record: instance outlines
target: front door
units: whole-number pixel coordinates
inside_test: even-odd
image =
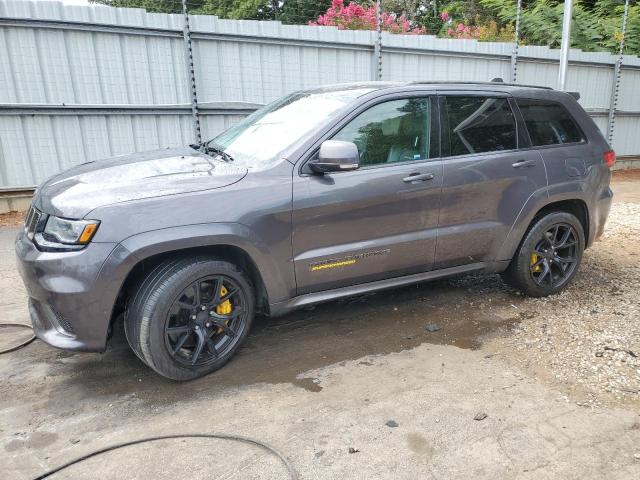
[[[539,152],[530,149],[518,150],[519,146],[528,148],[528,139],[514,113],[511,102],[507,96],[496,94],[465,93],[453,94],[447,93],[440,97],[440,109],[442,113],[442,153],[444,165],[443,184],[435,267],[440,268],[497,260],[496,255],[522,208],[533,193],[547,185],[545,168]]]
[[[439,157],[437,103],[435,97],[412,97],[393,99],[377,103],[358,113],[334,134],[326,138],[354,142],[358,148],[361,166],[358,170],[320,175],[294,173],[293,196],[293,249],[298,295],[430,270],[434,260],[437,222],[442,178],[442,164]]]

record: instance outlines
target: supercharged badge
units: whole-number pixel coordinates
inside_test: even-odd
[[[371,251],[345,257],[329,259],[309,264],[309,269],[313,272],[328,269],[349,266],[356,264],[358,261],[372,257],[389,254],[391,249],[380,249],[382,250]]]

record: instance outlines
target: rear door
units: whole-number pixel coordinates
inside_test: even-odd
[[[359,150],[361,166],[358,170],[320,175],[311,174],[302,167],[300,174],[294,173],[293,188],[293,250],[298,294],[302,294],[431,270],[434,260],[439,200],[442,181],[442,163],[439,157],[438,105],[435,96],[406,96],[374,100],[354,113],[325,138],[354,142]]]
[[[443,185],[436,252],[435,267],[440,268],[497,260],[497,253],[525,203],[535,191],[547,186],[545,168],[540,154],[535,150],[518,150],[518,147],[528,147],[528,138],[516,116],[512,97],[505,94],[489,92],[445,92],[439,96],[442,124]]]

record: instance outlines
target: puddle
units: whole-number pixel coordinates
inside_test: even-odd
[[[301,387],[309,391],[314,392],[318,392],[322,390],[322,388],[317,380],[312,378],[308,378],[296,378],[292,383],[297,386]]]
[[[137,399],[153,405],[164,405],[208,394],[216,395],[230,388],[237,388],[258,383],[292,383],[311,392],[319,392],[323,388],[311,378],[298,378],[301,373],[328,365],[371,355],[382,355],[413,348],[424,343],[453,345],[464,349],[478,349],[487,335],[504,334],[519,318],[515,309],[511,314],[511,305],[519,303],[521,299],[505,288],[497,276],[465,277],[422,284],[328,303],[273,319],[257,318],[249,337],[233,359],[219,371],[204,378],[184,384],[164,380],[142,364],[129,349],[122,333],[116,335],[105,355],[60,353],[50,360],[37,359],[49,365],[49,375],[61,380],[60,394],[73,395],[83,400],[110,394],[118,396],[135,394]],[[425,329],[426,324],[436,324],[440,329],[431,333]],[[39,345],[40,357],[47,348]]]

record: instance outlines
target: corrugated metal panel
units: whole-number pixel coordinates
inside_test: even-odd
[[[193,127],[190,115],[190,92],[182,36],[181,15],[150,14],[138,9],[72,6],[46,1],[3,0],[0,4],[0,102],[6,106],[0,113],[0,187],[35,185],[56,172],[81,162],[137,151],[183,144],[193,141]],[[215,103],[235,101],[262,104],[295,90],[322,84],[374,79],[374,31],[339,31],[335,28],[282,25],[276,22],[222,20],[212,16],[192,16],[191,22],[198,101],[212,104],[201,110],[203,138],[211,137],[240,120],[252,106],[219,106]],[[510,56],[513,44],[444,39],[428,36],[391,35],[383,33],[383,79],[395,80],[488,80],[495,77],[510,78]],[[609,107],[615,57],[606,53],[588,53],[572,50],[568,89],[581,91],[581,104],[587,108],[605,109]],[[519,82],[554,87],[557,77],[558,51],[542,47],[521,47],[519,66]],[[640,58],[625,56],[618,109],[627,112],[640,112]],[[640,155],[640,117],[632,115],[617,116],[614,146],[620,155]],[[10,113],[9,105],[78,106],[75,112],[34,110],[24,114]],[[601,129],[606,130],[607,116],[594,118]],[[103,104],[103,111],[90,110]]]
[[[625,156],[627,155],[638,156],[640,151],[639,145],[640,121],[640,116],[630,117],[631,118],[620,117],[616,118],[613,146],[618,156]]]
[[[619,104],[623,110],[632,111],[640,111],[640,70],[635,70],[625,69],[624,64],[621,72],[620,95],[621,100]]]

